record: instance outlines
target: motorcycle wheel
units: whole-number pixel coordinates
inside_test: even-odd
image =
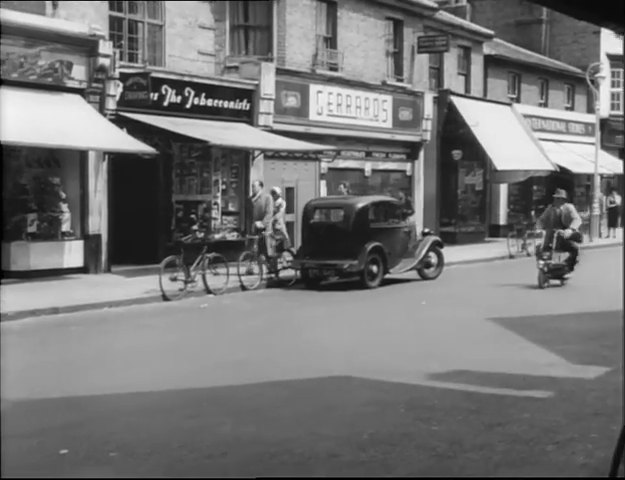
[[[549,281],[546,274],[541,270],[539,270],[538,275],[538,288],[543,289],[548,285]]]

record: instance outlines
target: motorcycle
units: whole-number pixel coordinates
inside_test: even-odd
[[[552,242],[551,249],[543,249],[543,244],[537,250],[538,286],[541,289],[546,288],[552,280],[559,281],[561,286],[566,285],[569,275],[571,271],[566,261],[569,255],[568,253],[556,250],[559,238],[564,239],[564,230],[555,230]]]

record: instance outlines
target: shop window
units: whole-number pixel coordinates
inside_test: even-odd
[[[444,88],[444,83],[442,74],[443,60],[443,53],[433,53],[429,55],[429,89],[435,91],[439,89]]]
[[[251,56],[265,58],[273,58],[273,2],[269,0],[260,0],[258,1],[233,1],[227,2],[229,13],[229,54],[233,56]]]
[[[410,178],[405,171],[383,170],[373,170],[369,176],[365,176],[364,169],[329,169],[325,177],[328,191],[328,195],[339,195],[339,185],[344,182],[348,184],[352,195],[364,195],[381,194],[396,197],[398,192],[401,191],[405,193],[407,197],[411,196],[411,187]]]
[[[521,99],[521,78],[519,74],[515,72],[508,72],[508,86],[507,91],[508,99],[513,103],[520,103]]]
[[[461,93],[467,94],[471,94],[471,48],[462,46],[458,48],[458,62],[457,71],[462,83],[463,92]]]
[[[543,107],[548,107],[549,92],[549,81],[544,78],[539,78],[539,99],[538,106]]]
[[[573,111],[575,107],[575,87],[571,84],[564,84],[564,109],[569,111]]]
[[[623,115],[624,111],[623,100],[623,91],[624,83],[623,78],[624,70],[622,64],[619,69],[613,66],[610,71],[610,114]]]
[[[80,152],[48,149],[9,147],[3,146],[3,227],[4,241],[32,241],[71,240],[80,238],[82,234],[81,223],[82,206],[81,199],[81,175]]]
[[[386,45],[387,67],[387,78],[393,81],[404,82],[404,67],[403,63],[404,57],[404,21],[392,18],[386,18]]]
[[[314,61],[315,67],[331,71],[342,71],[342,53],[338,51],[338,40],[337,36],[338,30],[338,18],[337,3],[333,1],[322,0],[318,0],[316,4],[316,28],[317,32],[316,41],[316,51]]]
[[[294,214],[296,213],[295,208],[295,188],[293,187],[286,187],[285,190],[286,214]]]
[[[109,35],[114,47],[120,51],[120,61],[135,64],[145,64],[153,66],[164,66],[164,18],[162,1],[109,1]]]

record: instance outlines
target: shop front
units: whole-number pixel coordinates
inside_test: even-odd
[[[173,242],[189,234],[194,224],[206,233],[214,249],[233,259],[244,246],[243,234],[249,218],[246,206],[253,165],[260,152],[270,150],[302,152],[323,150],[322,146],[297,141],[269,133],[252,126],[254,122],[256,84],[252,82],[223,80],[208,81],[179,75],[141,71],[129,71],[120,73],[120,91],[115,122],[134,136],[154,147],[159,153],[155,161],[120,157],[112,163],[111,224],[111,258],[115,264],[151,264],[162,260]]]
[[[72,271],[95,273],[101,271],[106,260],[102,253],[107,241],[106,232],[99,221],[102,191],[106,191],[106,177],[97,174],[105,169],[106,159],[104,152],[123,152],[148,155],[156,153],[152,148],[129,136],[106,119],[99,111],[103,106],[104,80],[109,72],[102,68],[108,45],[102,34],[98,35],[85,27],[51,19],[43,26],[39,16],[2,10],[2,85],[0,89],[0,141],[2,145],[3,189],[3,218],[2,271],[5,276],[34,276]]]
[[[460,95],[444,91],[439,99],[440,137],[440,235],[445,242],[455,244],[479,242],[490,236],[490,227],[497,222],[498,210],[501,201],[492,194],[504,185],[519,182],[533,176],[545,176],[557,170],[553,163],[549,160],[523,119],[509,104]]]
[[[375,194],[396,196],[401,192],[416,205],[417,217],[422,218],[420,162],[422,144],[423,95],[417,92],[391,89],[311,75],[303,76],[284,71],[277,74],[274,129],[282,134],[299,139],[334,146],[337,150],[331,155],[322,155],[314,158],[285,154],[268,153],[264,160],[264,175],[267,184],[279,186],[287,193],[287,205],[292,204],[286,227],[297,245],[299,245],[301,213],[305,203],[314,197],[340,194],[340,185],[344,184],[352,195],[368,195]]]
[[[527,105],[514,105],[522,115],[543,149],[552,162],[558,166],[559,170],[545,177],[534,177],[508,186],[506,224],[514,224],[523,221],[529,221],[539,215],[551,202],[551,195],[556,188],[565,189],[581,215],[584,223],[588,223],[592,205],[592,188],[595,165],[595,115],[534,107]],[[611,186],[617,187],[622,180],[623,170],[622,160],[600,148],[599,153],[598,172],[601,177],[601,191],[605,195]]]

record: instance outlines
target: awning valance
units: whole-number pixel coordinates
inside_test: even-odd
[[[1,86],[0,91],[0,142],[7,145],[76,150],[88,150],[140,154],[157,154],[155,150],[127,134],[109,121],[77,94],[6,86]]]
[[[122,116],[182,135],[201,140],[215,146],[246,150],[273,151],[316,152],[337,150],[335,146],[322,145],[293,139],[270,133],[240,122],[231,122],[162,116],[123,112]]]
[[[545,175],[557,170],[556,166],[549,160],[523,119],[510,105],[456,96],[451,96],[452,101],[492,162],[494,169],[492,181],[496,183],[509,183],[521,181],[532,176]]]

